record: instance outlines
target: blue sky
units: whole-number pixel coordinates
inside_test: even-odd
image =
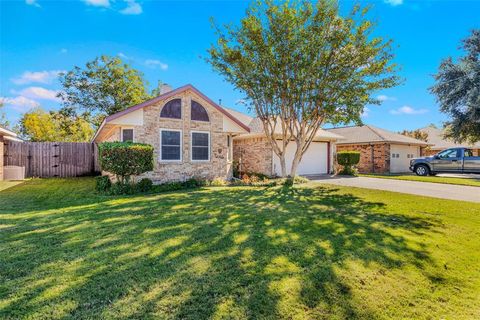
[[[13,122],[17,121],[22,113],[37,105],[49,110],[60,108],[54,94],[60,89],[54,75],[63,70],[69,70],[75,65],[83,66],[86,62],[102,54],[120,56],[142,72],[153,88],[159,79],[175,87],[191,83],[215,101],[222,98],[222,104],[245,112],[245,107],[235,103],[243,96],[215,73],[202,58],[206,56],[206,50],[215,39],[208,19],[213,16],[219,23],[239,21],[243,17],[248,1],[174,1],[96,0],[72,1],[28,0],[8,1],[0,0],[0,96],[6,106],[7,117]],[[413,129],[432,123],[441,124],[446,118],[439,111],[434,98],[427,90],[433,84],[432,76],[443,58],[461,54],[457,49],[461,39],[465,38],[473,28],[480,28],[480,1],[430,0],[379,0],[358,2],[374,4],[370,16],[378,21],[377,34],[394,40],[396,56],[395,60],[402,68],[400,75],[406,80],[402,85],[376,94],[385,100],[381,106],[367,106],[363,122],[392,130]],[[342,11],[347,12],[355,2],[349,1],[340,1]]]

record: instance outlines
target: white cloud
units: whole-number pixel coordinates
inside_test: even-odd
[[[84,0],[84,2],[88,5],[98,7],[110,7],[110,1],[108,0]]]
[[[25,112],[33,108],[40,106],[40,105],[37,101],[27,98],[23,96],[18,96],[14,98],[2,97],[0,97],[0,102],[2,102],[5,106],[10,108],[19,112]]]
[[[384,2],[393,6],[397,6],[403,4],[403,0],[384,0]]]
[[[424,114],[428,112],[428,109],[415,109],[409,106],[404,106],[398,109],[392,110],[391,109],[390,113],[396,115],[404,115],[402,114],[409,115],[413,115]]]
[[[385,95],[379,95],[375,98],[378,100],[382,102],[387,101],[395,101],[398,100],[394,97],[392,97]]]
[[[60,70],[53,70],[49,71],[41,71],[37,72],[25,71],[20,77],[11,79],[14,84],[21,85],[31,83],[40,83],[47,84],[52,82],[52,80],[56,78],[60,73],[64,72],[66,71]]]
[[[127,3],[127,7],[122,10],[120,10],[120,13],[127,15],[137,15],[142,13],[143,11],[141,5],[133,0],[126,0],[125,2]]]
[[[62,48],[60,51],[60,53],[64,54],[68,52],[69,51],[65,48]]]
[[[119,57],[126,60],[133,60],[133,58],[124,54],[125,53],[120,52],[117,54],[118,56]]]
[[[155,68],[159,67],[162,70],[166,70],[168,69],[168,65],[158,60],[148,59],[146,60],[145,61],[145,65],[148,67]]]
[[[38,0],[25,0],[25,2],[27,5],[31,5],[36,7],[40,7],[40,6],[37,1]]]
[[[363,111],[361,115],[361,117],[365,117],[364,118],[368,117],[371,110],[367,107],[364,107]]]
[[[40,87],[29,87],[20,91],[19,94],[24,97],[32,99],[37,99],[55,101],[60,101],[60,98],[57,97],[58,91],[51,90]]]

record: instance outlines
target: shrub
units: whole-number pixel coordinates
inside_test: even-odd
[[[243,175],[241,180],[244,185],[249,185],[251,182],[250,178],[248,174],[245,174]]]
[[[110,194],[115,195],[127,195],[135,193],[135,189],[134,186],[128,183],[123,183],[119,181],[118,181],[112,185],[110,189]]]
[[[166,183],[158,185],[153,186],[153,191],[158,193],[162,192],[175,191],[180,190],[185,188],[185,187],[184,183],[178,182],[168,182],[170,183]]]
[[[95,179],[96,185],[95,187],[97,191],[102,192],[108,192],[111,187],[111,182],[108,176],[97,176]]]
[[[137,183],[136,187],[139,192],[147,192],[151,190],[153,185],[152,179],[144,178]]]
[[[211,187],[212,186],[224,186],[228,183],[223,179],[219,178],[216,178],[214,179],[210,182]]]
[[[343,169],[339,172],[339,174],[348,175],[355,175],[356,173],[356,169],[355,171],[354,166],[358,164],[360,160],[360,152],[354,151],[342,151],[337,153],[337,160],[338,164],[342,165]]]
[[[301,184],[308,183],[310,180],[304,177],[300,176],[295,176],[293,180],[294,184]]]
[[[102,170],[113,173],[117,176],[119,182],[123,184],[128,184],[132,175],[138,175],[145,172],[153,170],[153,147],[149,145],[145,144],[125,142],[105,142],[98,145],[99,153],[99,160]]]

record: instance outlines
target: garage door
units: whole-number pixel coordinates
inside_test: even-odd
[[[327,165],[328,151],[328,144],[324,142],[312,142],[303,157],[301,161],[297,170],[297,175],[306,175],[323,174],[328,173]],[[287,175],[290,171],[296,149],[296,143],[291,142],[287,147],[286,154],[285,158],[287,167]],[[278,157],[274,152],[273,159],[273,170],[277,175],[281,176],[281,167],[280,162]]]
[[[415,157],[420,157],[420,147],[416,146],[396,145],[390,145],[390,173],[396,173],[409,172],[409,164],[411,159]]]

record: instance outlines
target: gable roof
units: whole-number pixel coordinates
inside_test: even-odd
[[[444,134],[444,130],[431,126],[423,128],[419,130],[428,134],[428,138],[427,139],[428,143],[432,144],[431,149],[440,150],[456,147],[461,147],[480,148],[480,141],[472,145],[468,144],[464,145],[455,143],[455,142],[449,139],[445,139],[443,136]]]
[[[350,144],[373,143],[381,143],[383,142],[404,144],[423,145],[425,146],[429,144],[426,142],[383,129],[369,125],[365,125],[361,126],[353,126],[337,128],[328,129],[326,130],[345,137],[344,139],[336,143],[339,144]]]

